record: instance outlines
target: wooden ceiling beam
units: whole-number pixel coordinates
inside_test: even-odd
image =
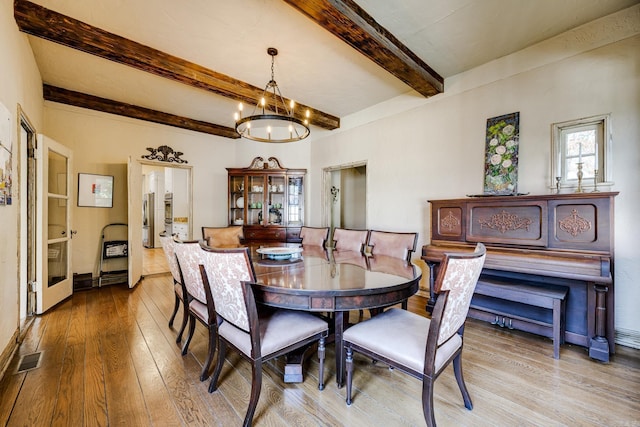
[[[14,0],[14,16],[19,28],[22,32],[113,61],[147,72],[201,89],[254,106],[262,96],[264,88],[259,88],[191,62],[114,34],[25,0]],[[300,120],[305,118],[301,115],[308,109],[311,113],[310,124],[331,130],[340,127],[340,118],[296,102]]]
[[[44,100],[51,101],[127,117],[161,124],[203,133],[230,138],[240,138],[240,135],[232,128],[183,117],[138,106],[78,92],[46,84],[43,84],[43,90]]]
[[[444,79],[408,48],[377,22],[352,0],[283,0],[336,36],[418,92],[427,98],[444,91]]]

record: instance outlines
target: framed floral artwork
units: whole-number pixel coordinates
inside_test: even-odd
[[[517,195],[519,132],[519,112],[499,116],[487,119],[485,161],[484,195]]]

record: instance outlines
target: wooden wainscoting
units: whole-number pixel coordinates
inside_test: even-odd
[[[234,352],[229,354],[222,373],[219,391],[207,393],[208,382],[199,382],[199,373],[207,352],[206,330],[199,323],[188,354],[184,358],[175,342],[176,332],[167,326],[174,299],[170,275],[146,277],[134,290],[115,285],[78,293],[35,321],[0,384],[0,425],[117,425],[144,426],[211,425],[232,426],[241,424],[249,400],[251,367]],[[640,425],[640,351],[619,346],[608,365],[592,361],[583,347],[562,345],[560,360],[554,360],[551,340],[523,332],[506,330],[471,319],[467,323],[463,365],[466,381],[474,403],[472,412],[465,409],[451,369],[445,371],[435,385],[435,414],[439,426],[535,426],[546,425],[621,426]],[[421,404],[421,384],[413,378],[357,355],[352,407],[345,406],[345,390],[336,388],[334,363],[327,362],[325,372],[326,390],[318,391],[317,384],[318,365],[314,356],[308,360],[304,383],[283,384],[284,361],[279,359],[265,367],[263,386],[254,421],[256,426],[325,426],[424,425]],[[19,355],[43,351],[40,368],[14,375]],[[424,314],[425,298],[412,296],[408,309]],[[327,361],[333,361],[333,345],[328,345]]]

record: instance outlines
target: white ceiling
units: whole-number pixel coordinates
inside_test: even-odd
[[[409,91],[409,87],[281,0],[31,0],[40,5],[105,30],[233,77],[258,87],[264,87],[270,77],[270,58],[265,51],[271,46],[280,50],[275,62],[275,77],[283,95],[330,114],[343,117]],[[355,0],[361,7],[445,79],[524,48],[568,30],[638,3],[633,0]],[[233,127],[234,101],[38,38],[28,36],[44,82],[51,85],[225,126]]]

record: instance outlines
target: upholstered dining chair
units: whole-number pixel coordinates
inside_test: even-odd
[[[370,252],[374,257],[379,255],[392,257],[410,261],[413,253],[416,249],[418,233],[410,232],[393,232],[370,230],[369,237],[367,244]],[[407,309],[408,303],[406,300],[401,303],[402,309]]]
[[[201,322],[208,330],[209,334],[207,357],[203,365],[200,377],[200,381],[205,381],[209,376],[209,371],[213,360],[216,347],[216,324],[219,320],[215,314],[210,311],[207,305],[207,301],[200,271],[199,266],[202,262],[202,252],[199,241],[177,242],[175,248],[181,279],[190,298],[188,307],[189,319],[189,327],[186,339],[182,349],[182,355],[187,354],[189,346],[194,334],[196,324],[196,320]]]
[[[300,237],[302,240],[302,245],[307,246],[319,246],[324,247],[328,238],[329,231],[329,227],[310,227],[302,226],[300,233]]]
[[[203,263],[200,267],[208,304],[223,321],[216,326],[219,345],[216,364],[209,388],[209,392],[215,391],[218,386],[217,382],[224,363],[227,347],[231,347],[252,364],[252,379],[250,399],[243,426],[251,425],[260,394],[262,382],[262,367],[264,362],[311,343],[318,341],[319,371],[319,390],[324,388],[324,372],[325,340],[328,335],[328,324],[323,320],[309,313],[284,309],[263,311],[258,315],[252,284],[256,279],[248,248],[224,249],[203,246]]]
[[[369,234],[369,230],[360,230],[339,228],[335,228],[332,237],[334,249],[340,251],[348,251],[363,252],[367,244]]]
[[[416,248],[418,233],[410,232],[393,232],[370,230],[369,237],[367,244],[372,255],[384,255],[402,259],[409,261]]]
[[[167,235],[164,231],[160,235],[160,240],[173,280],[173,284],[175,300],[174,308],[168,324],[170,328],[173,328],[174,321],[180,306],[183,305],[183,320],[176,339],[176,343],[181,344],[182,336],[186,327],[188,318],[188,297],[184,285],[181,280],[177,259],[175,253],[175,242],[172,236]]]
[[[202,236],[209,247],[237,247],[242,246],[243,232],[243,226],[210,227],[206,227],[202,226]]]
[[[472,410],[472,402],[464,381],[461,360],[462,356],[464,325],[476,284],[484,264],[486,248],[479,242],[474,253],[453,253],[445,254],[439,270],[434,289],[438,295],[431,319],[397,308],[390,309],[355,325],[345,331],[343,336],[346,358],[346,372],[347,376],[346,399],[347,405],[352,405],[352,388],[354,368],[353,352],[358,352],[396,368],[422,381],[422,401],[424,417],[428,426],[435,426],[433,399],[434,381],[452,361],[455,376],[466,408]]]

